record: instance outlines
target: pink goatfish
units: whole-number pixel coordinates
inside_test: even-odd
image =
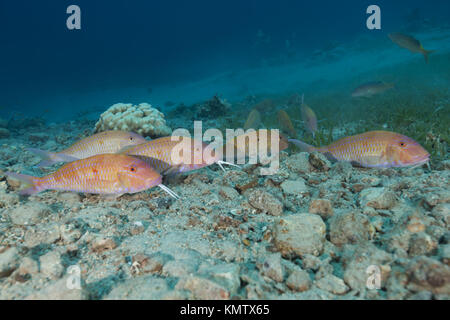
[[[204,152],[208,145],[203,142],[187,137],[170,136],[158,138],[135,146],[129,146],[124,148],[119,152],[121,153],[137,157],[145,161],[158,171],[164,174],[187,172],[205,167],[210,165],[216,163],[224,170],[222,166],[224,164],[240,167],[238,166],[221,160],[221,156],[219,152],[212,151],[210,152]],[[189,151],[185,159],[183,153],[185,150]]]
[[[32,195],[47,190],[73,191],[78,192],[119,196],[126,193],[136,193],[157,186],[164,190],[171,196],[175,198],[179,198],[175,193],[163,184],[161,175],[145,162],[136,158],[118,154],[105,154],[101,155],[96,155],[85,159],[77,160],[66,164],[53,173],[43,177],[36,177],[10,172],[5,173],[8,177],[19,180],[26,185],[26,188],[18,192],[23,195]]]
[[[38,165],[38,167],[42,167],[49,166],[55,163],[62,162],[70,162],[75,160],[87,158],[99,154],[115,153],[127,146],[136,145],[147,142],[143,137],[133,132],[119,131],[104,131],[85,138],[77,142],[68,148],[59,152],[50,152],[33,148],[28,148],[27,150],[39,156],[43,159]]]
[[[362,167],[376,167],[381,168],[396,167],[418,166],[428,162],[430,155],[419,143],[408,137],[397,133],[385,131],[371,131],[365,133],[347,137],[338,140],[327,146],[317,148],[295,139],[289,139],[289,141],[307,152],[318,151],[323,153],[330,159],[336,161],[346,161]]]
[[[315,135],[315,131],[316,133],[318,127],[317,124],[317,118],[314,112],[310,107],[305,104],[304,103],[304,95],[302,95],[301,114],[302,119],[308,132],[310,132],[313,136],[314,139]]]

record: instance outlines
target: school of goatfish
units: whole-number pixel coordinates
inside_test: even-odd
[[[223,161],[224,154],[223,149],[232,148],[234,155],[249,157],[256,156],[250,151],[251,135],[255,133],[257,141],[262,138],[266,139],[267,151],[271,150],[271,130],[259,129],[262,124],[261,112],[267,112],[275,106],[270,100],[264,100],[255,106],[244,125],[246,132],[225,142],[221,150],[212,148],[206,143],[190,138],[172,136],[149,140],[133,132],[117,131],[107,131],[95,134],[77,142],[68,148],[58,152],[50,152],[33,148],[27,150],[43,158],[37,166],[41,168],[63,162],[67,163],[53,173],[43,177],[37,177],[11,172],[5,173],[9,177],[21,181],[25,187],[18,192],[23,195],[32,195],[47,190],[68,191],[106,195],[117,197],[127,193],[137,193],[157,186],[177,200],[178,195],[162,183],[163,175],[187,172],[217,163],[222,169],[224,164],[240,167],[230,162]],[[398,133],[385,131],[372,131],[340,139],[327,146],[315,147],[296,139],[297,133],[286,110],[279,110],[277,116],[282,133],[277,141],[279,152],[286,149],[292,143],[303,151],[310,152],[316,151],[325,154],[331,161],[345,161],[361,167],[376,168],[418,166],[428,163],[431,155],[418,143],[412,139]],[[411,36],[399,33],[390,33],[389,38],[397,45],[414,53],[422,53],[428,64],[428,55],[433,51],[425,50],[420,42]],[[352,93],[351,97],[371,97],[393,88],[394,84],[375,81],[358,86]],[[317,130],[317,117],[313,110],[303,102],[303,95],[300,107],[301,117],[306,131],[314,137]],[[190,150],[189,155],[183,155],[184,150]],[[238,156],[234,156],[234,160],[241,161]]]

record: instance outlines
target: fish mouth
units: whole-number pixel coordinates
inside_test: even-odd
[[[428,153],[427,155],[420,156],[416,158],[414,158],[414,161],[409,165],[416,166],[414,167],[420,166],[429,162],[430,161],[430,157]]]

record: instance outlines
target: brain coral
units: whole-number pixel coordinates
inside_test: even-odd
[[[170,135],[172,131],[166,124],[163,113],[152,107],[146,103],[142,103],[137,105],[118,103],[113,105],[101,115],[99,120],[96,124],[95,128],[95,132],[100,132],[108,130],[119,130],[135,132],[143,136],[149,136],[153,138]]]

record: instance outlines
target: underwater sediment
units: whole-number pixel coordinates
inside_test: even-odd
[[[17,192],[19,184],[5,175],[6,170],[41,175],[53,172],[58,166],[38,169],[34,167],[41,160],[26,149],[30,147],[48,150],[60,150],[93,133],[94,121],[81,120],[49,125],[39,121],[8,127],[10,134],[1,139],[0,168],[0,299],[446,299],[450,298],[450,219],[450,164],[446,148],[444,154],[436,152],[430,167],[370,169],[355,167],[346,162],[331,163],[323,154],[316,152],[309,153],[291,149],[280,151],[280,169],[274,175],[260,176],[259,165],[246,165],[241,169],[230,167],[224,172],[216,165],[167,178],[165,183],[182,198],[174,199],[162,190],[153,189],[134,194],[126,194],[116,199],[106,199],[98,195],[50,191],[22,199]],[[317,144],[331,135],[343,136],[348,132],[361,129],[362,123],[350,122],[344,125],[334,124],[330,134],[323,125],[314,138],[306,132],[299,132],[308,142]],[[374,265],[380,273],[380,287],[375,289],[367,287],[368,269]],[[74,290],[67,287],[73,265],[80,269],[81,290]],[[189,118],[167,119],[169,125],[177,121],[189,127]],[[379,125],[364,124],[374,130]]]

